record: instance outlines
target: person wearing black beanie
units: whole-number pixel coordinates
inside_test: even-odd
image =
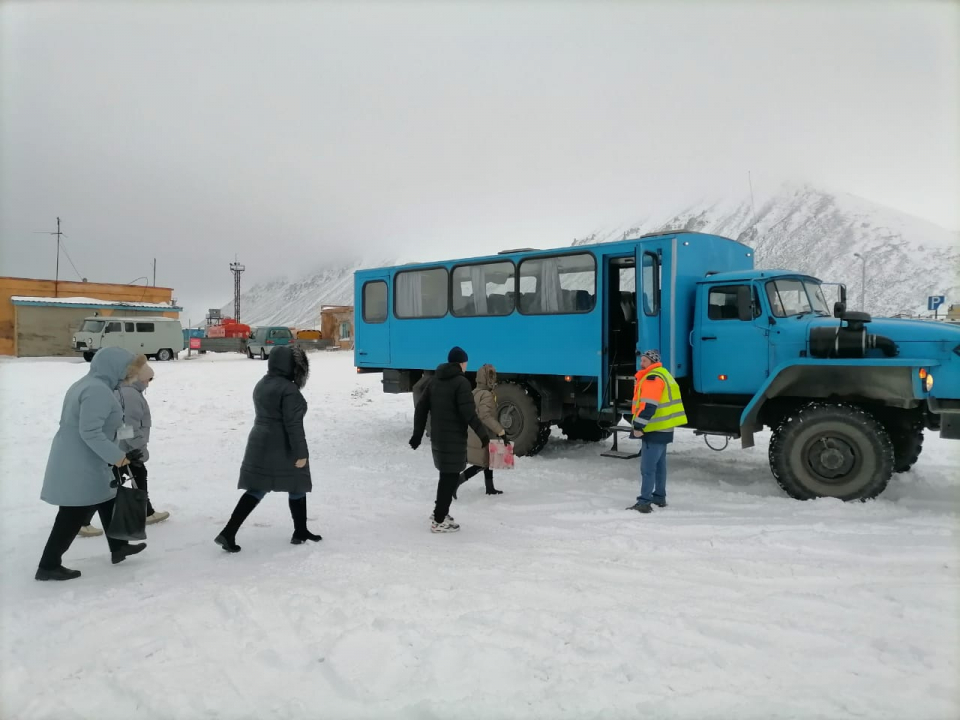
[[[431,519],[431,531],[435,533],[457,532],[460,527],[448,513],[453,496],[467,463],[467,427],[471,427],[480,439],[482,447],[489,445],[489,436],[477,413],[470,382],[464,375],[468,359],[467,353],[461,347],[453,347],[448,354],[448,362],[438,366],[432,381],[426,385],[415,410],[413,434],[408,443],[415,450],[420,446],[429,414],[431,426],[430,436],[434,463],[439,475],[434,513]]]

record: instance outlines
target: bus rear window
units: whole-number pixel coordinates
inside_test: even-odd
[[[363,287],[363,305],[362,312],[363,318],[366,323],[384,323],[387,319],[387,284],[383,281],[372,281],[366,283]]]

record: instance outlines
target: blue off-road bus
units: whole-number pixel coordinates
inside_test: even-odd
[[[415,392],[454,344],[464,347],[471,358],[468,377],[484,362],[497,366],[499,418],[520,455],[541,451],[555,424],[570,438],[595,441],[607,437],[630,410],[638,354],[646,349],[659,349],[663,364],[680,383],[690,427],[698,433],[738,438],[748,448],[763,426],[775,429],[770,447],[770,467],[781,486],[796,498],[828,496],[850,499],[872,497],[883,490],[893,473],[907,471],[919,457],[924,429],[937,429],[943,437],[960,438],[960,328],[929,322],[872,319],[868,314],[846,311],[843,285],[838,302],[829,307],[821,280],[789,270],[755,270],[752,248],[717,235],[676,231],[609,243],[549,250],[510,250],[491,256],[363,270],[355,274],[355,363],[359,372],[382,372],[385,393]]]

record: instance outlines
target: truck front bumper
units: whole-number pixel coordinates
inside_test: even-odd
[[[938,399],[930,396],[927,400],[929,410],[933,413],[939,416],[940,433],[940,437],[944,439],[960,439],[960,400],[946,399]]]

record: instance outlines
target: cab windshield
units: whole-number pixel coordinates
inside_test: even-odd
[[[790,278],[769,281],[766,285],[766,292],[774,317],[781,317],[799,316],[812,313],[821,316],[830,316],[827,303],[819,283],[809,280]]]
[[[83,324],[81,328],[81,332],[96,333],[100,333],[103,329],[104,325],[104,321],[96,320],[86,320]]]

